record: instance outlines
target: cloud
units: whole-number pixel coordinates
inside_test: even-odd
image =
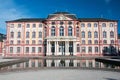
[[[6,31],[6,25],[5,21],[11,20],[24,17],[29,17],[27,14],[28,10],[27,12],[27,8],[26,10],[25,7],[22,5],[18,6],[14,1],[15,0],[10,0],[4,1],[0,0],[0,4],[1,2],[0,7],[0,33],[5,33]]]
[[[105,0],[105,3],[108,4],[112,1],[110,0]]]

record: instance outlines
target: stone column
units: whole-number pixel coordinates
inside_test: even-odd
[[[57,41],[55,41],[55,56],[57,53]]]
[[[69,42],[67,40],[65,43],[65,54],[68,55],[69,55]]]
[[[76,55],[76,42],[74,40],[73,45],[73,55]]]
[[[47,40],[47,54],[45,55],[48,55],[49,51],[49,42]]]
[[[51,45],[49,40],[49,45],[48,49],[49,47],[49,52],[48,52],[50,56],[51,54]]]
[[[56,52],[56,55],[58,55],[59,51],[59,47],[58,42],[57,40]]]

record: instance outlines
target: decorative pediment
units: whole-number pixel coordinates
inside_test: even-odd
[[[56,15],[53,17],[49,19],[51,20],[72,20],[72,19],[64,15]]]

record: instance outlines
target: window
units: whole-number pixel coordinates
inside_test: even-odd
[[[110,27],[113,27],[114,26],[113,23],[110,23]]]
[[[91,24],[89,22],[87,26],[90,27],[91,27]]]
[[[82,22],[81,27],[85,27],[85,24],[83,23]]]
[[[51,36],[55,36],[55,28],[56,27],[52,26],[51,31]]]
[[[92,47],[88,47],[88,52],[92,52]]]
[[[36,26],[36,24],[33,24],[33,28],[37,27]]]
[[[45,38],[47,35],[47,28],[45,27],[44,32]]]
[[[32,33],[32,38],[35,38],[36,36],[36,32],[34,30]]]
[[[96,30],[94,33],[94,38],[98,38],[98,32]]]
[[[78,43],[77,46],[77,52],[80,52],[80,48]]]
[[[72,36],[72,28],[73,27],[69,26],[68,31],[68,36]]]
[[[42,47],[38,47],[38,52],[40,53],[42,49],[40,48]]]
[[[11,32],[10,35],[11,38],[14,38],[14,32]]]
[[[106,27],[106,24],[104,23],[103,22],[102,27]]]
[[[27,24],[27,28],[30,28],[30,24]]]
[[[17,47],[17,53],[20,53],[20,47]]]
[[[42,38],[42,32],[40,30],[39,34],[39,38]]]
[[[32,47],[32,53],[35,53],[35,47]]]
[[[18,24],[18,28],[21,28],[21,24]]]
[[[32,40],[32,44],[36,44],[36,41],[34,40]]]
[[[10,44],[13,44],[13,40],[12,41],[11,39]]]
[[[86,32],[82,31],[82,38],[85,38],[85,33]]]
[[[26,38],[29,38],[29,32],[26,32]]]
[[[26,53],[29,53],[29,47],[26,47]]]
[[[82,40],[82,44],[85,44],[85,40]]]
[[[91,32],[89,30],[88,34],[88,38],[91,38]]]
[[[79,27],[77,27],[76,30],[76,36],[79,37]]]
[[[55,22],[51,22],[52,25],[55,25]]]
[[[97,27],[98,26],[97,23],[94,23],[94,27]]]
[[[64,30],[63,26],[60,26],[60,36],[64,36]]]
[[[17,44],[20,44],[20,40],[17,40]]]
[[[10,47],[10,53],[13,53],[13,47]]]
[[[95,47],[95,52],[98,52],[98,47]]]
[[[21,38],[21,32],[18,32],[18,38]]]
[[[39,27],[42,27],[42,24],[40,22]]]
[[[63,25],[65,23],[61,21],[60,24],[61,25]]]
[[[72,23],[73,22],[69,21],[68,24],[71,25]]]
[[[29,40],[26,40],[26,44],[29,44]]]
[[[114,40],[111,40],[111,44],[114,44]]]
[[[38,44],[42,44],[42,40],[40,40],[39,39]]]
[[[110,38],[114,38],[114,32],[112,30],[110,33]]]
[[[81,49],[82,52],[86,52],[86,47],[81,47],[82,51]]]
[[[14,24],[10,24],[12,25],[9,27],[14,28]]]
[[[106,44],[107,44],[107,40],[103,40],[103,43]]]
[[[94,44],[98,44],[98,40],[96,40],[95,39]]]
[[[106,38],[107,36],[107,35],[106,31],[103,31],[103,38]]]
[[[90,40],[88,40],[88,44],[92,44],[92,41]]]

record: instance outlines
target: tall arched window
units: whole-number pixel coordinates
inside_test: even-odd
[[[45,26],[44,31],[44,37],[48,36],[47,35],[47,28]]]
[[[89,30],[88,34],[88,38],[91,38],[91,32]]]
[[[107,40],[103,40],[103,44],[107,44]]]
[[[29,38],[29,32],[27,30],[26,34],[26,38]]]
[[[85,38],[85,33],[86,32],[82,31],[82,38]]]
[[[76,36],[79,37],[79,27],[77,27],[76,30]]]
[[[106,27],[106,24],[104,23],[103,22],[102,27]]]
[[[103,31],[103,38],[106,38],[107,36],[107,35],[106,31]]]
[[[16,37],[20,38],[21,36],[21,32],[18,32],[18,36]]]
[[[36,32],[34,30],[32,33],[32,38],[35,38],[36,36]]]
[[[68,36],[72,36],[72,28],[73,27],[69,26],[68,31]]]
[[[14,38],[14,34],[13,30],[10,34],[10,37],[13,38]]]
[[[94,33],[94,38],[98,38],[98,32],[96,30]]]
[[[80,52],[80,47],[79,46],[81,45],[77,44],[77,52]]]
[[[60,36],[64,36],[64,30],[63,26],[60,26],[60,31],[59,29],[60,33],[59,31]]]
[[[112,30],[110,33],[110,38],[114,38],[114,32]]]
[[[51,31],[51,36],[55,36],[55,28],[56,27],[52,26]]]

